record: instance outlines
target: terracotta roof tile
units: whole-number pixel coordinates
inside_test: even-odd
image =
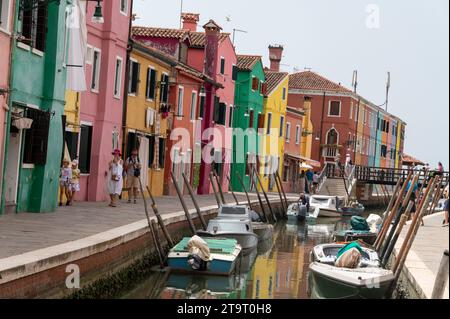
[[[404,165],[424,165],[426,164],[422,161],[412,156],[407,154],[403,154],[402,157],[402,161]]]
[[[182,13],[181,16],[182,19],[187,21],[191,21],[198,22],[200,19],[200,14],[190,13]]]
[[[285,78],[289,76],[289,74],[285,72],[281,72],[271,71],[266,69],[265,71],[264,69],[266,79],[267,91],[266,96],[272,92]]]
[[[305,71],[290,75],[289,84],[289,88],[294,89],[320,90],[340,92],[347,93],[351,93],[352,91],[336,83],[331,81],[324,77],[314,72],[309,71]]]
[[[159,28],[147,27],[137,26],[133,26],[132,29],[132,35],[135,36],[149,37],[168,38],[182,39],[189,35],[189,31],[180,29]]]
[[[247,71],[251,71],[256,63],[259,61],[261,61],[262,57],[261,56],[249,55],[238,55],[237,58],[237,68],[240,70]]]
[[[205,46],[206,42],[206,36],[204,32],[190,32],[191,47],[195,47],[202,48]],[[219,38],[219,42],[222,42],[230,36],[230,34],[228,33],[221,33]]]

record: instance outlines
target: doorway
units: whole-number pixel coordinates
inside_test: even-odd
[[[14,210],[17,205],[18,186],[19,176],[19,171],[21,155],[21,150],[23,130],[17,128],[11,124],[9,132],[9,144],[8,149],[7,162],[5,174],[5,193],[6,211]]]

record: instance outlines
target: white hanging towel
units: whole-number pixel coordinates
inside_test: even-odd
[[[67,14],[66,26],[68,30],[68,39],[67,74],[66,89],[78,92],[86,91],[86,82],[85,67],[87,44],[87,32],[85,14],[86,2],[83,0],[74,0],[73,5],[67,8]]]

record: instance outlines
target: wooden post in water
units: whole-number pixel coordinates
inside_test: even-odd
[[[287,208],[289,206],[286,195],[284,189],[282,182],[281,176],[279,174],[278,169],[276,172],[276,176],[278,179],[280,186],[285,202],[285,207]]]
[[[226,176],[229,184],[229,188],[236,203],[236,205],[240,205],[240,204],[235,194],[231,184],[231,181],[228,175]]]
[[[403,194],[404,194],[408,184],[411,178],[412,174],[411,171],[404,182],[399,195],[393,208],[390,212],[386,212],[386,216],[379,234],[374,244],[375,250],[379,250],[384,240],[386,234],[395,215],[396,215],[401,203],[403,198]]]
[[[433,290],[431,299],[442,299],[445,291],[445,288],[447,284],[449,277],[449,251],[447,248],[444,252],[439,268],[438,273],[436,277],[434,288]]]
[[[173,241],[170,235],[158,210],[156,203],[150,190],[148,186],[146,186],[149,196],[152,202],[151,206],[154,213],[156,217],[170,248],[172,248],[174,245]]]
[[[196,200],[194,192],[184,172],[183,171],[182,175],[184,182],[187,188],[190,195],[192,201],[197,212],[197,214],[201,222],[203,230],[205,230],[207,229],[207,225],[203,215],[198,204],[197,200]]]
[[[180,200],[182,206],[185,213],[186,218],[188,222],[192,235],[195,235],[196,233],[195,225],[194,224],[189,213],[189,211],[185,202],[177,181],[174,175],[173,176],[173,172],[170,172],[172,180],[178,196]]]
[[[152,223],[149,214],[146,200],[144,194],[142,183],[140,177],[138,179],[141,192],[143,198],[144,208],[148,224],[150,231],[151,236],[160,261],[160,267],[164,269],[164,256],[162,250],[160,249],[159,242],[156,235],[155,230],[152,226]]]
[[[253,176],[253,172],[249,164],[247,162],[247,164],[249,171],[249,176],[252,184],[253,183],[255,186],[255,188],[258,200],[262,211],[264,215],[265,221],[265,222],[269,222],[268,216],[266,212],[263,204],[262,199],[259,192],[255,182],[254,183]]]
[[[273,211],[268,197],[264,189],[263,185],[261,181],[258,173],[255,167],[253,166],[252,165],[253,170],[256,174],[255,175],[258,183],[261,188],[262,191],[265,198],[271,214],[274,221],[275,222],[277,222],[277,219]],[[256,188],[257,190],[257,186],[256,184]]]
[[[217,184],[218,189],[220,197],[221,197],[222,202],[224,205],[227,204],[225,200],[225,198],[223,192],[221,183],[219,177],[216,172],[214,168],[212,171]]]
[[[281,208],[283,212],[283,217],[287,217],[287,207],[285,207],[283,198],[281,192],[278,180],[275,174],[273,174],[273,178],[275,179],[277,189],[280,199]]]
[[[214,180],[213,173],[211,170],[209,177],[211,185],[212,186],[215,198],[218,205],[219,210],[222,205],[222,203],[221,203],[217,193],[217,190],[214,183],[213,178]]]
[[[397,256],[397,259],[393,267],[393,271],[397,279],[400,274],[403,266],[406,260],[406,258],[412,245],[416,235],[419,228],[419,225],[423,216],[423,213],[425,209],[425,204],[428,200],[430,196],[435,185],[435,178],[433,178],[428,185],[424,196],[424,200],[422,201],[418,210],[415,214],[403,243],[401,248]]]

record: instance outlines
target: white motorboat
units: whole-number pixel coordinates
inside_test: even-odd
[[[323,244],[315,246],[311,252],[311,262],[318,262],[330,265],[334,265],[338,254],[339,250],[345,246],[345,244],[337,244],[334,243],[330,244]],[[360,263],[359,268],[369,267],[380,267],[380,262],[379,257],[376,251],[366,248],[362,247],[362,254]]]
[[[297,202],[290,205],[289,206],[287,212],[288,219],[304,220],[308,214],[307,206]]]
[[[320,209],[319,217],[341,217],[343,213],[338,210],[338,207],[343,206],[344,202],[344,197],[331,196],[321,195],[313,195],[310,199],[310,206],[316,208]]]
[[[250,220],[252,224],[253,231],[259,238],[260,243],[261,242],[273,237],[274,228],[273,225],[266,223],[261,222],[258,214],[245,205],[223,205],[219,210],[218,214],[217,219],[236,220]]]
[[[249,219],[244,219],[240,220],[234,219],[229,219],[217,218],[209,221],[208,226],[206,231],[201,230],[197,231],[197,235],[201,237],[208,238],[225,238],[236,239],[244,252],[246,252],[255,248],[256,248],[259,240],[259,236],[254,233],[252,223]]]
[[[310,271],[309,280],[309,289],[312,299],[352,299],[356,298],[373,299],[377,299],[384,298],[390,286],[394,279],[394,275],[392,271],[381,268],[371,268],[373,267],[351,269],[347,268],[341,268],[317,262],[312,262],[309,267]]]

